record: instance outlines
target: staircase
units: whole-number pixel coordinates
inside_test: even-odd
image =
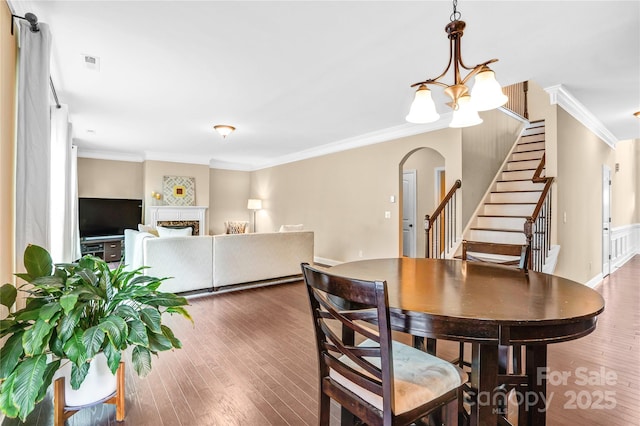
[[[475,218],[465,234],[465,239],[475,241],[516,244],[529,244],[525,233],[525,224],[528,218],[532,216],[543,197],[547,197],[549,188],[544,177],[545,131],[544,121],[531,122],[525,130],[498,177]]]
[[[550,241],[551,229],[551,189],[554,178],[545,176],[545,127],[544,120],[531,122],[523,132],[502,169],[498,174],[467,228],[463,233],[463,239],[481,242],[528,245],[530,249],[529,269],[553,274],[560,246],[551,247]],[[462,185],[458,180],[432,215],[425,215],[426,248],[424,257],[435,258],[459,258],[461,254],[461,240],[456,237],[456,199],[457,191]],[[484,260],[502,262],[514,259],[499,255],[487,254],[482,256]]]

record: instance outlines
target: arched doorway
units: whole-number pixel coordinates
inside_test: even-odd
[[[400,193],[402,224],[400,237],[403,256],[414,257],[425,257],[424,215],[433,213],[441,198],[440,189],[444,184],[445,159],[438,151],[426,147],[413,150],[404,157],[399,166],[401,179]]]

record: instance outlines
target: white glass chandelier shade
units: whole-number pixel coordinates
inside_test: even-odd
[[[495,77],[495,73],[487,67],[483,67],[485,68],[475,76],[475,82],[471,92],[472,105],[476,111],[485,111],[497,108],[503,105],[508,101],[508,97],[504,94],[500,85]]]
[[[445,31],[449,40],[449,58],[446,66],[440,75],[412,84],[411,87],[419,87],[406,120],[413,123],[426,123],[434,121],[439,118],[429,90],[426,88],[434,85],[444,88],[444,93],[452,99],[449,104],[454,111],[450,127],[465,127],[480,124],[483,120],[478,116],[478,112],[497,108],[505,104],[508,99],[504,94],[492,71],[487,65],[497,62],[499,59],[491,59],[471,67],[464,64],[461,53],[461,43],[466,23],[460,19],[462,15],[457,10],[457,0],[453,0],[453,12],[450,17],[450,21],[445,27]],[[446,84],[441,80],[451,72],[453,73],[453,84]],[[469,90],[468,81],[475,76],[475,82],[471,94]],[[468,73],[464,75],[465,69]]]
[[[411,123],[422,124],[437,121],[440,117],[436,110],[435,104],[432,98],[431,92],[426,85],[421,85],[416,92],[414,99],[411,105],[409,113],[406,117],[406,120]]]
[[[482,123],[483,121],[478,114],[478,111],[473,106],[470,95],[466,95],[458,98],[457,107],[454,111],[452,120],[449,127],[456,128],[469,127]]]

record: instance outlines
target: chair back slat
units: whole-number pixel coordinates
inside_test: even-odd
[[[337,276],[312,267],[307,264],[302,264],[302,270],[306,284],[312,311],[318,352],[320,380],[332,380],[329,371],[333,370],[359,386],[382,397],[385,410],[391,413],[394,403],[390,321],[386,283],[382,281],[368,281]],[[364,347],[356,345],[369,338],[376,346]],[[333,382],[336,387],[341,386]]]
[[[520,269],[526,272],[528,267],[529,249],[528,245],[496,243],[463,240],[462,249],[462,260],[478,261],[510,266],[516,266]],[[469,253],[475,253],[495,255],[506,256],[512,256],[518,259],[508,260],[492,260],[474,255]]]

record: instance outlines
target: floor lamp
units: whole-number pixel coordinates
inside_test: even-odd
[[[255,234],[256,230],[256,211],[262,209],[262,200],[260,199],[249,199],[248,202],[247,207],[249,210],[253,210],[253,231]]]

